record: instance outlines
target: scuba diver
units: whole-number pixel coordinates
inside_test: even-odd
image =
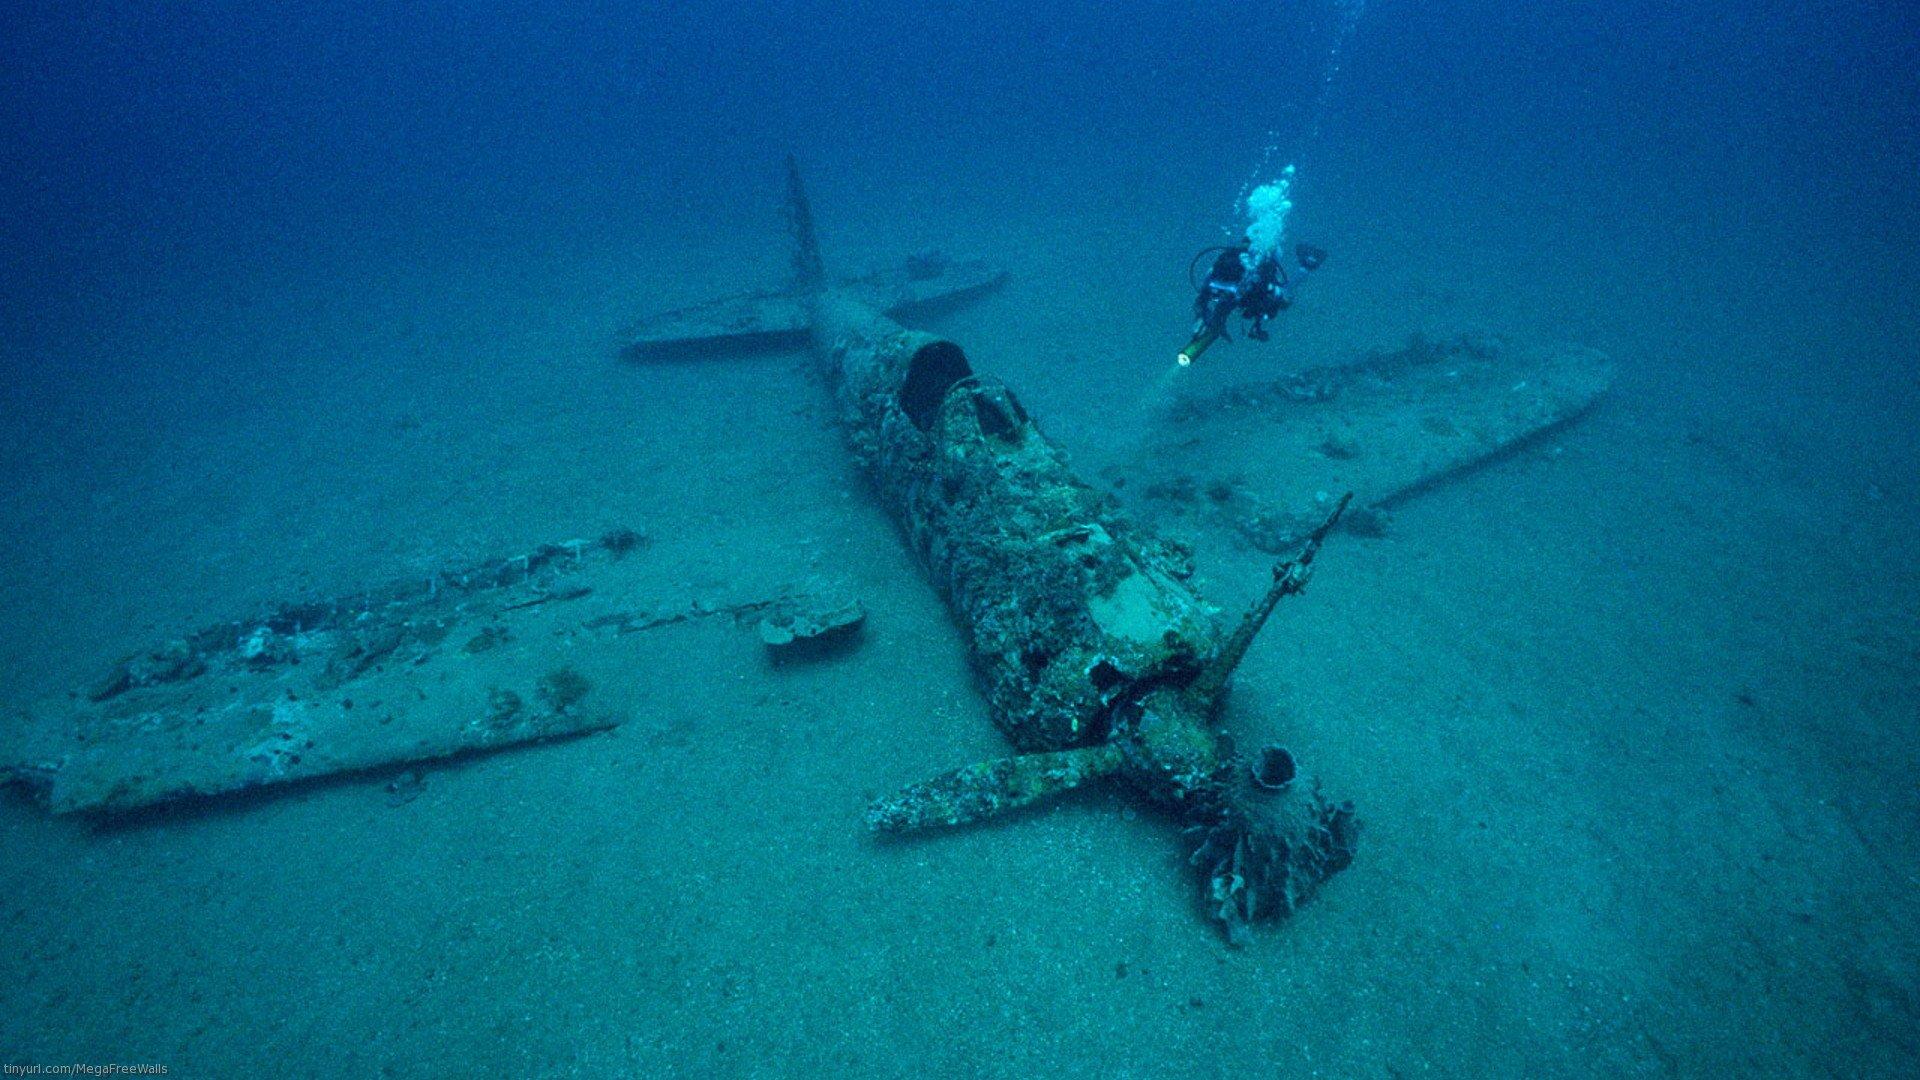
[[[1195,320],[1190,341],[1177,356],[1178,365],[1188,366],[1217,340],[1227,336],[1227,321],[1237,310],[1248,322],[1247,337],[1260,341],[1269,340],[1267,321],[1293,304],[1293,290],[1306,275],[1323,264],[1327,253],[1322,249],[1305,243],[1296,245],[1292,256],[1298,272],[1290,275],[1278,250],[1270,250],[1255,258],[1250,237],[1235,245],[1203,249],[1189,265],[1189,280],[1200,259],[1213,251],[1218,254],[1204,281],[1200,282],[1194,304]]]

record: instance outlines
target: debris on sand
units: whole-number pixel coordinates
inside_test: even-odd
[[[815,584],[775,602],[764,611],[758,624],[760,639],[771,648],[778,650],[803,642],[820,639],[850,631],[864,622],[867,613],[860,601],[842,586],[822,586]]]

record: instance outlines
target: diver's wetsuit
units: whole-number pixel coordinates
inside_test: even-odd
[[[1249,321],[1247,336],[1255,340],[1268,340],[1267,321],[1292,305],[1292,288],[1297,279],[1289,274],[1277,252],[1265,253],[1250,269],[1245,261],[1250,246],[1245,242],[1222,250],[1202,283],[1194,304],[1195,324],[1189,344],[1178,354],[1177,361],[1185,367],[1216,341],[1226,337],[1227,320],[1237,310]],[[1294,250],[1300,278],[1321,266],[1327,252],[1308,244],[1298,244]]]
[[[1250,275],[1244,259],[1249,249],[1245,244],[1223,250],[1210,270],[1195,301],[1195,316],[1202,329],[1224,336],[1227,318],[1237,309],[1250,321],[1248,336],[1255,340],[1267,340],[1266,321],[1291,305],[1285,273],[1272,253],[1262,257]]]

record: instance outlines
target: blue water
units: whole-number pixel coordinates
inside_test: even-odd
[[[166,1063],[174,1075],[311,1074],[1169,1076],[1908,1075],[1920,1053],[1920,572],[1920,14],[1903,4],[1394,2],[1118,3],[242,4],[8,4],[0,29],[0,704],[57,701],[120,655],[281,598],[330,594],[632,523],[651,534],[662,595],[721,599],[817,572],[854,577],[873,614],[858,650],[800,670],[769,667],[750,632],[708,625],[633,651],[637,715],[619,734],[434,770],[411,802],[350,782],[109,828],[49,817],[18,791],[0,799],[0,1062]],[[962,639],[842,450],[825,391],[798,355],[648,367],[618,360],[619,328],[646,313],[779,281],[789,261],[777,204],[789,151],[811,184],[830,268],[852,273],[929,247],[1006,264],[1010,286],[939,326],[1008,382],[1090,476],[1135,450],[1189,321],[1188,258],[1236,228],[1236,198],[1295,163],[1292,233],[1333,253],[1265,343],[1221,345],[1186,380],[1196,395],[1465,328],[1606,350],[1620,374],[1602,406],[1540,446],[1405,506],[1383,539],[1341,538],[1242,673],[1232,723],[1280,733],[1367,822],[1360,859],[1299,915],[1230,953],[1199,912],[1174,830],[1116,793],[924,844],[875,845],[859,821],[868,796],[1003,748],[968,672]],[[1193,540],[1205,589],[1230,608],[1253,595],[1267,557],[1203,529]]]

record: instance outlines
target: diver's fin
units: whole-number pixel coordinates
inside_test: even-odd
[[[979,763],[954,770],[910,786],[891,798],[878,800],[869,808],[868,823],[878,831],[901,832],[932,826],[956,826],[980,821],[1005,811],[1032,804],[1116,772],[1124,762],[1120,748],[1110,743],[1055,752],[1030,754]]]

